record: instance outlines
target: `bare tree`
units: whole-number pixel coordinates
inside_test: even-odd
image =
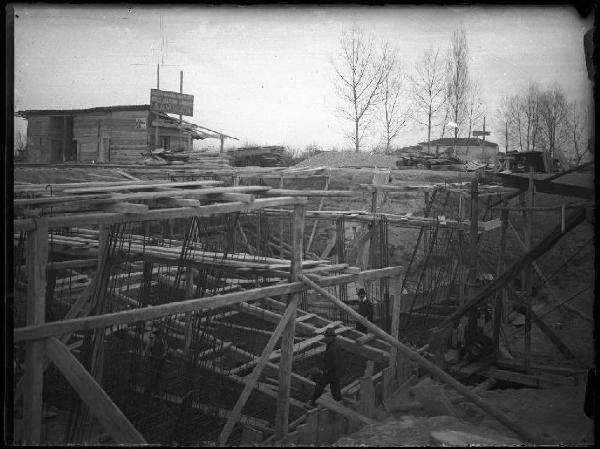
[[[445,89],[445,74],[443,61],[439,54],[439,49],[429,48],[424,54],[422,58],[416,65],[416,73],[411,77],[412,89],[412,95],[415,112],[415,119],[421,124],[427,126],[427,141],[428,145],[427,149],[430,153],[431,134],[435,119],[446,102]]]
[[[576,164],[580,165],[582,160],[589,150],[586,140],[584,131],[586,122],[584,118],[590,111],[582,109],[575,101],[568,106],[568,113],[567,126],[568,138],[571,142],[573,154],[573,158]]]
[[[406,102],[402,102],[402,98],[406,98],[403,91],[404,87],[404,75],[395,51],[391,50],[387,42],[382,49],[383,61],[383,68],[385,77],[382,83],[380,95],[381,99],[379,111],[379,117],[384,133],[383,137],[386,155],[390,152],[392,142],[398,135],[401,130],[407,123],[410,116],[411,108]]]
[[[567,162],[564,154],[561,150],[561,145],[564,144],[565,135],[564,131],[568,115],[568,108],[566,98],[562,90],[558,85],[554,85],[551,89],[544,91],[540,98],[539,112],[540,120],[540,128],[543,145],[544,150],[550,163],[550,167],[554,168],[554,163],[555,157],[558,157],[564,166]]]
[[[372,38],[366,37],[361,29],[355,26],[348,32],[343,32],[340,42],[340,51],[336,59],[331,61],[336,74],[336,90],[344,105],[338,110],[342,116],[352,122],[354,126],[353,132],[349,136],[354,144],[357,153],[360,149],[361,143],[370,120],[373,107],[379,100],[378,94],[385,77],[382,61],[382,56],[377,54]]]
[[[511,97],[507,101],[507,110],[509,130],[509,134],[512,140],[518,142],[519,151],[534,151],[540,140],[540,102],[541,92],[538,86],[535,82],[530,81],[527,87],[520,93]]]
[[[465,28],[462,25],[452,33],[449,55],[447,62],[447,100],[450,117],[457,125],[461,125],[465,121],[467,97],[469,89],[468,54],[468,47]],[[458,137],[458,126],[454,130],[454,138]]]
[[[471,137],[473,125],[481,120],[484,114],[484,107],[481,98],[481,94],[479,84],[477,81],[471,81],[468,91],[466,105],[466,118],[468,122],[468,137]]]
[[[25,152],[27,148],[27,137],[22,131],[18,131],[14,136],[14,156],[16,161],[22,161],[25,156]]]
[[[508,152],[509,142],[509,124],[511,121],[511,100],[509,96],[504,95],[500,100],[496,110],[496,117],[497,121],[505,131],[505,152]]]

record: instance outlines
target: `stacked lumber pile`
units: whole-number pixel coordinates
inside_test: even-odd
[[[225,153],[204,152],[196,151],[185,153],[185,154],[189,155],[188,164],[198,165],[199,166],[206,169],[227,169],[231,168],[229,155]]]
[[[144,165],[192,165],[202,169],[218,170],[230,168],[228,155],[219,153],[212,153],[195,151],[183,152],[173,152],[160,149],[151,151],[150,157],[145,157],[144,161]]]
[[[232,165],[237,166],[252,166],[269,167],[282,166],[284,147],[280,146],[266,146],[264,147],[246,147],[234,149],[228,151],[232,158]]]

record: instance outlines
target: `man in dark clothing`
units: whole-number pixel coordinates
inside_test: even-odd
[[[148,387],[148,392],[153,393],[157,391],[161,373],[167,354],[167,347],[160,329],[156,329],[151,333],[148,348],[148,353],[150,364],[150,371],[148,379],[149,380]]]
[[[358,313],[370,321],[373,321],[373,307],[371,301],[367,297],[366,292],[364,288],[360,288],[356,291],[360,301],[358,308]],[[356,329],[361,332],[366,333],[368,329],[363,325],[357,321],[356,325]]]
[[[342,400],[340,385],[340,381],[344,371],[342,354],[336,340],[336,336],[335,331],[331,328],[327,328],[324,337],[324,341],[327,345],[323,357],[323,368],[321,376],[317,379],[313,397],[310,403],[312,406],[316,406],[315,402],[321,395],[328,383],[333,397],[337,402]]]

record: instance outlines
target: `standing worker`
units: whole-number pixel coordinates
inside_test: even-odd
[[[325,387],[329,384],[332,396],[337,402],[342,400],[340,385],[340,380],[344,373],[343,358],[341,351],[337,343],[335,331],[331,328],[327,328],[324,335],[324,341],[327,345],[323,357],[323,367],[321,375],[317,379],[313,396],[310,405],[315,406],[315,401],[320,397],[323,392]]]
[[[357,293],[360,302],[358,308],[358,313],[369,321],[373,322],[373,306],[371,302],[367,297],[366,292],[364,288],[357,289]],[[358,321],[356,324],[356,330],[365,333],[367,332],[367,328]]]
[[[155,329],[150,336],[150,339],[147,350],[150,361],[150,372],[148,377],[149,383],[147,389],[151,394],[157,391],[161,373],[167,354],[167,347],[160,329]]]

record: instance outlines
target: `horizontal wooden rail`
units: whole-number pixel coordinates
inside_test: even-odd
[[[204,298],[198,298],[143,308],[81,318],[53,322],[14,329],[14,343],[41,339],[86,330],[155,319],[174,314],[179,314],[204,309],[212,309],[229,306],[243,302],[304,291],[308,288],[301,282],[285,284],[241,291]],[[402,266],[365,271],[357,274],[350,274],[320,278],[319,282],[325,286],[332,286],[344,283],[355,282],[360,280],[365,281],[395,276],[399,275],[403,270]]]
[[[120,223],[143,222],[148,221],[192,217],[208,217],[221,214],[260,209],[265,207],[284,206],[289,206],[297,204],[306,204],[306,199],[290,197],[278,197],[274,198],[262,198],[250,203],[234,202],[218,204],[213,204],[197,207],[186,207],[151,210],[141,213],[126,214],[116,213],[85,213],[69,215],[62,215],[43,217],[36,219],[15,219],[13,228],[15,232],[27,231],[35,229],[36,220],[45,220],[50,228],[66,227],[70,226],[105,225]]]

